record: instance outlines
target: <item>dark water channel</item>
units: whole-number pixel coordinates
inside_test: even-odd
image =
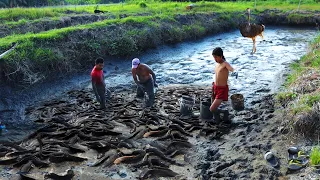
[[[266,27],[264,41],[259,37],[257,40],[257,52],[251,56],[252,43],[251,39],[243,38],[239,31],[235,31],[212,36],[196,41],[184,43],[172,46],[163,46],[153,50],[148,51],[143,55],[139,57],[142,62],[150,65],[157,75],[157,81],[160,87],[170,84],[184,84],[205,85],[210,86],[214,76],[213,71],[215,62],[211,54],[213,48],[218,46],[222,47],[227,61],[238,70],[239,74],[238,80],[232,77],[229,78],[230,94],[237,92],[242,93],[246,99],[246,104],[262,95],[275,92],[281,85],[290,63],[299,59],[306,53],[308,44],[319,33],[312,29],[302,29],[282,27]],[[72,77],[44,83],[35,87],[23,90],[13,90],[9,88],[4,88],[1,90],[0,103],[0,120],[6,123],[9,130],[5,135],[0,136],[0,140],[8,138],[14,140],[37,127],[24,118],[24,108],[29,105],[33,105],[44,100],[49,100],[59,95],[63,92],[70,89],[75,88],[89,87],[90,70]],[[124,87],[131,88],[133,84],[131,76],[131,59],[126,59],[108,60],[105,67],[106,73],[106,83],[108,87]]]

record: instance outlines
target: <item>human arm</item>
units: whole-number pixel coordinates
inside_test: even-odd
[[[225,67],[229,70],[228,71],[234,72],[235,70],[228,62],[224,62],[225,63]]]
[[[137,73],[136,68],[133,68],[132,70],[132,74],[134,81],[137,85],[139,87],[143,89],[143,87],[140,83],[140,82],[137,77]]]
[[[136,68],[132,68],[132,76],[134,81],[138,86],[140,83],[137,78],[137,75]]]
[[[101,81],[104,87],[106,88],[105,80],[104,77],[104,73],[102,73]]]
[[[237,80],[238,75],[238,71],[237,73],[236,70],[227,62],[225,62],[225,66],[228,70],[229,71],[233,72],[231,74],[231,76],[235,76]]]
[[[150,67],[147,66],[148,69],[150,74],[151,74],[153,79],[154,85],[155,87],[159,87],[158,86],[156,83],[156,75],[155,74]]]
[[[156,77],[155,73],[151,70],[151,73],[150,73],[152,76],[154,82],[154,86],[157,87],[159,86],[156,84]]]

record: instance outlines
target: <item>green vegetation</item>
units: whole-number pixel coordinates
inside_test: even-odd
[[[309,112],[311,111],[314,104],[320,101],[320,94],[316,93],[317,94],[308,94],[300,95],[298,99],[296,96],[296,102],[292,104],[292,106],[288,108],[292,109],[289,111],[294,115],[301,113]]]
[[[290,119],[286,123],[292,127],[298,133],[302,133],[310,138],[318,138],[314,137],[319,133],[319,114],[320,92],[320,71],[319,67],[320,63],[320,34],[314,41],[310,43],[308,50],[304,56],[297,62],[291,64],[291,69],[292,71],[288,77],[285,83],[285,92],[279,92],[276,97],[279,103],[285,108],[283,112],[284,112],[285,119]],[[313,150],[312,155],[312,161],[314,165],[319,164],[320,160],[320,155],[319,146]]]
[[[139,1],[131,1],[124,4],[102,4],[98,6],[98,9],[104,11],[115,14],[121,14],[125,13],[129,15],[133,15],[138,13],[157,14],[167,14],[171,15],[179,13],[180,14],[188,13],[185,8],[185,7],[191,3],[187,2],[165,2],[147,1],[143,2]],[[70,5],[70,6],[45,7],[43,8],[20,8],[0,9],[0,21],[17,21],[21,19],[32,20],[47,17],[55,17],[64,16],[71,13],[93,13],[97,5],[74,6]],[[254,1],[228,2],[208,2],[203,1],[194,3],[195,7],[191,12],[231,12],[244,11],[248,7],[254,8]],[[293,10],[297,10],[298,2],[286,1],[259,1],[256,8],[258,12],[268,9]],[[300,7],[300,10],[319,10],[320,4],[312,1],[305,2],[304,0]],[[298,15],[292,15],[291,18],[296,19]]]
[[[317,145],[316,147],[313,147],[310,155],[311,163],[313,165],[319,165],[320,163],[320,149]]]
[[[278,101],[283,105],[285,106],[288,102],[294,100],[297,96],[297,94],[293,92],[281,92],[277,94],[276,99]]]
[[[319,50],[320,44],[320,36],[319,36],[310,44],[310,48],[311,50],[298,61],[290,65],[292,72],[288,77],[286,82],[285,83],[286,87],[288,88],[292,85],[297,82],[299,77],[304,73],[313,69],[318,69],[320,64],[320,48]]]

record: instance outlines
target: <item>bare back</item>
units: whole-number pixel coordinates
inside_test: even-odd
[[[140,65],[136,68],[135,73],[138,78],[141,84],[142,83],[143,83],[147,81],[152,77],[151,74],[151,70],[147,65],[143,64],[138,64]],[[134,76],[134,73],[133,74]]]
[[[224,62],[222,63],[217,63],[216,67],[215,68],[215,82],[216,86],[226,86],[227,84],[228,79],[229,71],[226,66],[226,63]]]

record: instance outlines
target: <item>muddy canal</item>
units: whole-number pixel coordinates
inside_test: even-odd
[[[150,65],[157,75],[157,81],[160,86],[157,107],[162,109],[165,103],[160,102],[161,99],[169,104],[164,106],[174,114],[180,113],[178,107],[174,107],[178,97],[186,92],[188,85],[198,85],[204,87],[198,90],[193,88],[188,89],[199,96],[209,94],[209,90],[214,77],[213,70],[215,63],[211,54],[212,49],[218,46],[222,47],[227,61],[239,71],[239,79],[230,78],[229,83],[232,94],[237,92],[243,94],[246,100],[246,110],[242,112],[232,112],[232,117],[234,121],[246,119],[249,123],[238,127],[226,125],[212,127],[206,123],[206,127],[215,128],[226,128],[232,131],[228,136],[226,131],[221,132],[219,138],[225,133],[224,139],[214,143],[206,140],[214,139],[218,134],[202,130],[209,135],[209,139],[197,136],[189,137],[189,142],[195,146],[192,150],[198,152],[197,156],[189,152],[180,161],[186,161],[188,165],[182,167],[174,165],[170,168],[181,175],[185,175],[189,179],[206,179],[210,177],[223,178],[246,178],[261,177],[262,165],[252,166],[250,171],[244,171],[242,166],[249,166],[245,163],[250,162],[254,163],[260,152],[250,152],[251,156],[243,156],[231,155],[226,149],[240,150],[238,152],[245,152],[261,146],[259,137],[254,134],[262,131],[262,127],[266,125],[268,118],[272,118],[273,106],[270,102],[268,94],[272,94],[281,86],[290,63],[297,60],[306,53],[308,44],[318,33],[314,30],[307,29],[277,28],[267,27],[264,40],[258,38],[257,45],[257,51],[254,55],[250,54],[252,47],[252,40],[241,37],[239,31],[230,32],[209,37],[204,39],[172,46],[164,46],[150,51],[139,57],[142,62]],[[25,117],[25,107],[38,104],[44,100],[48,100],[58,97],[68,90],[89,87],[88,75],[89,71],[72,77],[45,83],[32,88],[21,90],[14,90],[6,87],[1,90],[0,113],[0,119],[7,124],[8,130],[0,139],[17,140],[29,134],[39,126]],[[113,92],[127,90],[126,94],[115,98],[127,103],[125,96],[132,98],[131,92],[133,85],[130,72],[131,64],[130,59],[109,60],[105,67],[106,84]],[[121,178],[130,178],[135,179],[137,169],[133,170],[122,164],[107,172],[102,169],[97,170],[86,167],[93,161],[95,154],[88,150],[83,156],[91,160],[74,169],[78,178],[91,178],[96,179],[108,177]],[[70,168],[71,164],[63,164],[62,166],[53,165],[41,172],[36,172],[38,177],[47,172],[62,172],[61,167]],[[1,172],[2,176],[8,178],[17,171],[5,167]],[[191,126],[195,124],[181,119],[184,129],[192,131]],[[139,142],[144,153],[153,150],[145,146],[147,142]],[[31,137],[23,143],[31,146],[36,140]],[[268,142],[262,149],[266,152],[272,143]],[[259,101],[259,110],[252,107]],[[172,86],[174,84],[184,84],[184,87]],[[170,100],[164,96],[175,95]],[[160,118],[169,118],[162,113]],[[262,118],[264,122],[254,123]],[[138,132],[148,132],[145,128]],[[280,175],[273,172],[272,177]],[[134,117],[135,112],[128,112]],[[259,175],[253,177],[253,172]],[[254,168],[259,167],[258,173]],[[156,130],[160,127],[152,127]],[[270,174],[262,177],[270,177]],[[75,124],[80,123],[75,120]],[[247,134],[249,138],[243,136]],[[129,154],[134,152],[126,152]]]

